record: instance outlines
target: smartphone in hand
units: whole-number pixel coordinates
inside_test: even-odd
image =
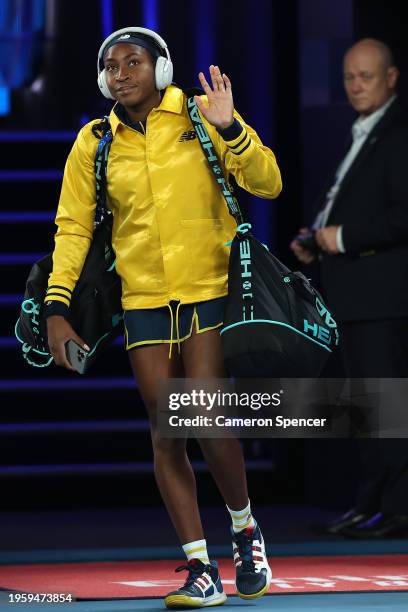
[[[78,373],[82,374],[86,371],[87,367],[87,363],[88,353],[81,346],[72,339],[65,343],[67,359],[72,366]]]

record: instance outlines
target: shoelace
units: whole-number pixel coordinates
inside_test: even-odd
[[[255,564],[252,558],[252,544],[253,538],[245,533],[241,533],[236,536],[235,540],[242,563],[241,567],[243,572],[255,572]]]
[[[187,565],[182,565],[176,568],[174,572],[180,572],[185,570],[189,572],[189,574],[187,578],[185,583],[182,588],[188,587],[192,585],[194,582],[203,572],[198,568],[194,568],[193,566],[186,564]]]

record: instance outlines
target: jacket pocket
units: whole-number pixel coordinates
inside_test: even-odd
[[[224,245],[230,239],[226,233],[224,219],[181,219],[180,223],[182,227],[186,250],[188,254],[188,262],[186,262],[192,279],[196,281],[198,280],[204,285],[208,281],[225,276],[228,270],[229,248]]]
[[[150,231],[147,229],[137,231],[134,236],[127,235],[122,238],[116,238],[113,245],[117,255],[116,266],[117,273],[122,277],[124,290],[133,293],[143,293],[148,294],[151,290],[164,285],[163,263],[161,249],[152,247],[152,236]]]

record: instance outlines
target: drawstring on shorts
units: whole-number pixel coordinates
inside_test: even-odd
[[[169,359],[171,359],[173,342],[177,342],[178,348],[178,354],[182,353],[181,352],[179,330],[179,309],[181,305],[181,302],[178,302],[175,315],[176,323],[176,330],[177,338],[175,341],[173,340],[174,328],[174,318],[173,311],[171,303],[167,304],[170,310],[171,322],[171,333],[169,351]]]

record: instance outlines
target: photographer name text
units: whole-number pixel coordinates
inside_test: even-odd
[[[251,417],[228,417],[224,415],[219,415],[214,418],[207,416],[200,415],[192,417],[182,417],[178,415],[171,415],[168,420],[170,427],[237,427],[241,428],[248,427],[283,428],[281,429],[296,428],[312,428],[325,427],[327,418],[290,418],[279,415],[273,418]]]

